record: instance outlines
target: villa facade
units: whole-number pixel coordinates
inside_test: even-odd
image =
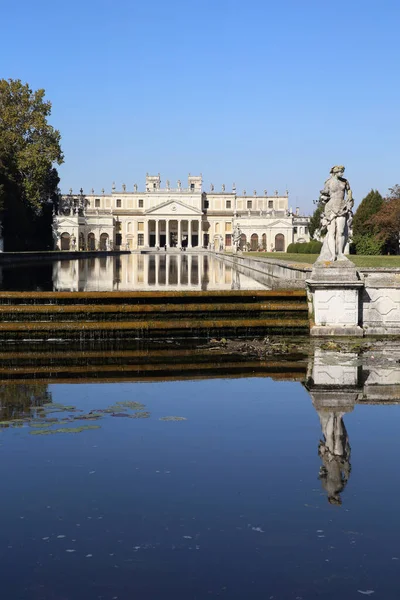
[[[298,207],[294,212],[289,206],[289,194],[281,195],[268,195],[266,189],[262,195],[255,192],[238,195],[234,186],[228,192],[223,185],[220,191],[215,191],[213,184],[208,192],[203,191],[202,176],[188,176],[188,186],[183,188],[179,180],[175,188],[171,187],[168,180],[162,188],[160,175],[147,175],[145,191],[138,191],[137,185],[129,192],[124,184],[118,192],[113,184],[112,194],[99,193],[77,194],[70,193],[62,196],[62,200],[54,219],[54,247],[63,250],[91,250],[128,249],[135,251],[168,247],[205,248],[217,250],[232,249],[232,234],[237,223],[242,233],[240,247],[244,250],[284,251],[291,242],[309,242],[308,224],[310,217],[300,216]]]

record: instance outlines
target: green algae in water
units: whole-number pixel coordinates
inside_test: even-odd
[[[139,402],[133,401],[121,401],[116,403],[117,405],[118,406],[127,408],[133,410],[143,410],[145,407],[145,405]]]
[[[185,421],[188,419],[184,417],[174,416],[165,416],[167,417],[162,417],[158,420],[163,421]]]
[[[50,427],[55,423],[51,422],[30,422],[29,425],[32,428],[41,428]]]
[[[30,432],[31,435],[48,435],[66,433],[79,433],[88,430],[100,429],[100,425],[88,425],[84,426],[71,428],[60,428],[52,430],[50,429],[39,429],[31,431]]]
[[[139,411],[131,415],[127,415],[132,419],[139,419],[150,418],[150,412],[143,411]]]

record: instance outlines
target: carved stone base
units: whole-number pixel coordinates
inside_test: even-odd
[[[312,300],[313,319],[314,323],[310,332],[312,336],[363,336],[363,329],[358,325],[361,321],[361,312],[360,291],[364,286],[353,263],[346,259],[333,262],[319,261],[314,265],[310,279],[306,281]]]

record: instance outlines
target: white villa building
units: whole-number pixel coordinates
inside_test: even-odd
[[[71,193],[62,196],[62,200],[54,219],[53,227],[55,248],[62,250],[128,250],[137,251],[168,247],[206,248],[216,250],[232,249],[232,231],[237,223],[242,233],[240,246],[244,250],[286,251],[288,245],[293,242],[309,242],[308,224],[310,217],[300,216],[298,208],[293,212],[289,205],[288,193],[268,195],[266,189],[261,195],[256,192],[237,194],[235,186],[228,192],[223,184],[219,192],[211,184],[209,192],[202,191],[202,176],[188,176],[188,186],[183,188],[179,180],[176,188],[171,188],[169,180],[162,188],[160,175],[153,176],[147,174],[145,191],[139,191],[135,183],[133,191],[127,191],[125,184],[118,192],[113,184],[112,194],[99,193],[84,194],[82,189],[78,195]]]

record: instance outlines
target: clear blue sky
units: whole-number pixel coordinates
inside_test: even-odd
[[[45,88],[47,97],[53,104],[51,123],[61,131],[65,163],[60,169],[62,189],[110,190],[113,180],[132,189],[135,182],[143,189],[145,173],[160,173],[163,181],[185,180],[188,173],[203,174],[205,186],[236,183],[238,190],[289,190],[292,204],[310,212],[332,164],[344,164],[357,202],[373,187],[385,194],[388,187],[400,182],[399,36],[400,2],[396,0],[281,0],[277,1],[259,0],[146,0],[69,0],[65,2],[20,0],[3,3],[0,48],[1,77],[19,78],[35,89]]]

